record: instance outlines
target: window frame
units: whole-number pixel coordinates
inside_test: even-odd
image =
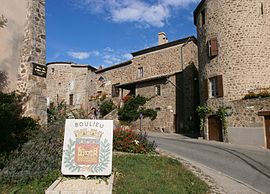
[[[138,78],[142,78],[144,75],[144,68],[143,67],[139,67],[137,71],[137,76]]]

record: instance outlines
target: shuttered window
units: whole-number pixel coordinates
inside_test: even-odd
[[[213,38],[209,40],[208,43],[208,54],[210,58],[212,58],[218,55],[218,43],[217,38]]]
[[[209,90],[210,88],[208,95],[209,93],[209,97],[214,98],[223,97],[223,80],[222,75],[218,75],[218,76],[213,77],[209,79]]]

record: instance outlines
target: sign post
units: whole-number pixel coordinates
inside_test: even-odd
[[[61,170],[63,175],[83,175],[86,177],[90,175],[94,175],[107,176],[111,174],[112,170],[112,155],[113,133],[113,120],[97,120],[75,119],[66,119],[64,141],[63,151],[62,164]]]

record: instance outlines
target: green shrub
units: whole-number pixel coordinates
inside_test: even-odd
[[[139,108],[139,107],[144,105],[147,101],[148,99],[144,97],[138,95],[138,96],[128,99],[126,103],[124,103],[123,107],[118,110],[118,112],[119,120],[122,121],[130,123],[130,122],[135,121],[139,118],[140,114],[141,113],[142,113],[144,117],[150,117],[153,121],[156,117],[157,113],[155,110],[151,109]]]
[[[51,123],[56,121],[63,120],[66,118],[66,114],[67,108],[66,103],[64,101],[60,101],[62,102],[56,104],[56,105],[53,103],[51,103],[49,108],[47,109],[48,123]]]
[[[120,128],[118,128],[114,130],[113,135],[113,148],[115,151],[119,151],[133,153],[146,153],[155,152],[156,146],[155,142],[150,142],[146,133],[143,133],[141,132],[137,134],[137,133],[131,130],[127,130]]]
[[[13,92],[8,94],[0,92],[0,135],[1,133],[0,140],[0,153],[7,153],[17,148],[24,143],[28,141],[28,140],[35,132],[39,127],[36,121],[31,118],[27,117],[22,117],[22,110],[21,101],[20,97]]]
[[[260,98],[270,97],[270,93],[267,91],[263,91],[259,93],[249,92],[249,93],[245,95],[244,99],[250,99],[258,98],[262,97]]]
[[[61,165],[61,160],[63,141],[63,133],[64,123],[57,123],[57,125],[54,124],[49,126],[47,131],[40,130],[38,134],[29,141],[23,145],[21,149],[13,153],[10,157],[10,161],[0,172],[0,183],[5,184],[25,184],[37,179],[40,179],[45,177],[53,171],[60,169]]]
[[[112,100],[105,100],[107,101],[103,101],[100,105],[99,107],[100,109],[100,113],[102,117],[103,117],[109,113],[116,108],[116,107],[113,102]]]
[[[142,108],[138,111],[145,117],[149,117],[151,120],[155,120],[157,116],[157,111],[156,111],[152,109],[148,109]]]

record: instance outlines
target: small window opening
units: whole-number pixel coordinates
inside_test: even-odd
[[[264,13],[264,6],[262,2],[261,4],[261,15],[265,14]]]
[[[73,96],[73,94],[70,94],[69,97],[69,105],[73,105],[74,101]]]
[[[161,94],[161,89],[160,85],[156,85],[155,88],[155,95],[160,96]]]
[[[56,69],[52,68],[52,72],[56,71],[54,70]]]

